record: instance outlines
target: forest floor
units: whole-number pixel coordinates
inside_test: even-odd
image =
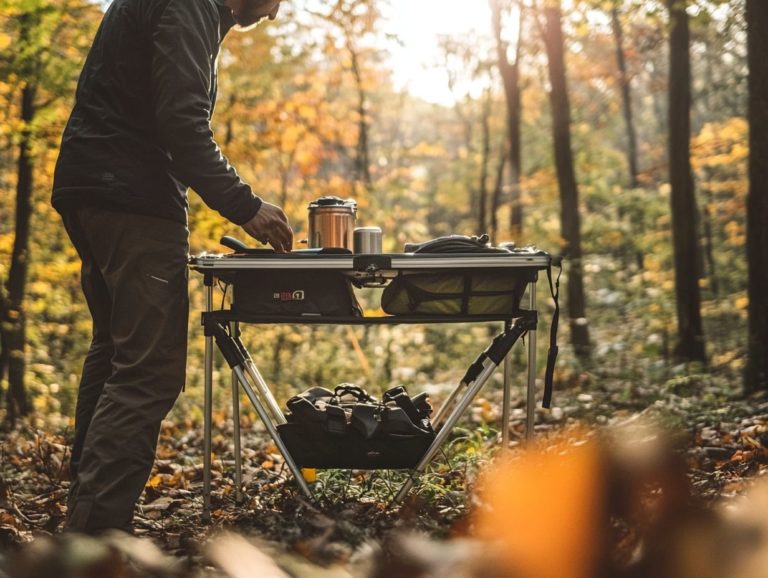
[[[401,508],[387,508],[399,480],[397,473],[322,471],[315,485],[317,504],[311,504],[299,496],[289,481],[281,457],[257,421],[246,415],[241,419],[244,463],[244,498],[238,503],[233,479],[232,424],[224,413],[215,415],[212,515],[210,522],[202,520],[202,427],[199,423],[166,421],[162,429],[156,463],[135,517],[136,536],[148,537],[175,563],[176,575],[239,575],[210,569],[212,564],[222,568],[205,544],[228,530],[257,540],[290,576],[372,576],[382,547],[392,536],[416,530],[435,539],[461,537],[470,533],[478,500],[474,492],[478,473],[499,455],[500,392],[494,391],[476,403],[470,417],[458,428],[447,452],[423,479],[410,501]],[[730,386],[733,376],[697,375],[670,379],[656,387],[617,386],[610,377],[583,373],[572,381],[577,385],[557,393],[552,410],[537,410],[537,439],[548,440],[578,424],[590,432],[609,430],[626,422],[651,421],[667,434],[685,467],[691,500],[699,504],[718,504],[745,493],[754,479],[768,472],[768,395],[742,396]],[[61,533],[65,515],[69,432],[47,433],[22,425],[3,436],[0,458],[0,578],[7,561],[36,537]],[[523,403],[518,399],[512,412],[511,432],[513,452],[521,452],[525,426]],[[401,576],[420,576],[400,571]]]

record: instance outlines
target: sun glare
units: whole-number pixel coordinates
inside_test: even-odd
[[[413,94],[431,102],[449,105],[453,103],[454,97],[449,89],[447,75],[441,64],[439,37],[445,35],[458,37],[475,33],[487,36],[490,32],[490,10],[486,0],[472,2],[453,0],[391,0],[391,6],[387,12],[388,28],[403,44],[392,49],[390,61],[398,88],[405,88]]]

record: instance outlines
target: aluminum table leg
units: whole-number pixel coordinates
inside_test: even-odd
[[[282,455],[297,484],[301,490],[307,497],[311,499],[313,495],[299,468],[292,457],[288,449],[285,445],[269,415],[267,410],[262,402],[256,394],[247,379],[242,367],[238,365],[233,368],[233,371],[266,428]]]
[[[205,340],[204,375],[204,411],[203,486],[203,493],[204,503],[202,516],[204,521],[210,521],[210,513],[211,505],[210,501],[211,487],[211,445],[212,423],[212,384],[213,362],[213,335],[206,335]],[[206,278],[206,311],[210,312],[213,308],[213,285],[211,279]]]
[[[241,446],[240,415],[239,390],[236,373],[232,371],[232,394],[233,412],[232,416],[233,422],[234,448],[235,470],[235,488],[236,486],[235,499],[236,503],[239,504],[243,502],[242,479],[242,459]]]
[[[461,388],[467,389],[447,418],[435,437],[432,443],[414,469],[409,479],[405,482],[392,503],[402,502],[414,485],[414,476],[423,473],[449,436],[456,424],[493,373],[507,356],[511,348],[520,336],[531,328],[533,323],[526,319],[516,319],[511,326],[495,339],[486,351],[482,353],[472,365],[458,387],[454,391],[454,395]]]
[[[240,420],[240,404],[238,383],[236,374],[232,370],[231,377],[232,411],[233,426],[235,473],[235,500],[236,504],[242,503],[243,499],[242,476],[242,460],[241,443]],[[237,322],[229,324],[233,335],[237,335],[239,330]]]
[[[253,381],[259,393],[265,401],[266,404],[276,423],[281,424],[287,423],[287,419],[280,408],[275,398],[252,359],[248,358],[245,363],[245,370]]]
[[[237,348],[242,359],[244,369],[253,381],[259,394],[266,404],[276,423],[281,424],[287,423],[285,416],[279,406],[271,390],[267,384],[248,351],[240,339],[239,327],[236,326],[234,331],[231,333],[234,344]]]
[[[482,373],[464,395],[461,399],[456,407],[447,419],[446,422],[437,434],[433,442],[417,465],[409,479],[403,485],[393,501],[394,504],[403,501],[414,485],[414,476],[423,472],[447,439],[456,423],[473,400],[477,393],[483,386],[497,366],[490,359],[486,359]]]
[[[268,410],[249,382],[244,367],[247,363],[247,355],[243,347],[228,329],[226,325],[215,322],[204,321],[207,325],[207,331],[214,336],[218,348],[233,371],[236,377],[259,416],[280,452],[294,477],[299,488],[308,498],[312,499],[312,493],[295,461],[287,448],[271,418]]]
[[[532,439],[534,433],[535,417],[536,393],[536,374],[537,370],[536,365],[537,360],[536,356],[537,340],[537,335],[535,326],[529,330],[528,337],[528,364],[526,414],[526,440]],[[535,280],[528,285],[529,297],[529,311],[536,311],[537,303],[536,292],[537,284]]]
[[[512,365],[510,357],[511,353],[504,358],[503,375],[503,396],[502,419],[502,446],[505,451],[509,449],[510,437],[510,416],[511,410],[510,406],[511,400],[511,379],[512,381],[511,369]]]

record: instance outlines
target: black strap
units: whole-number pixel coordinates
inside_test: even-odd
[[[558,353],[557,334],[560,310],[558,301],[559,295],[559,287],[560,277],[562,273],[562,265],[560,260],[556,264],[560,269],[553,285],[551,262],[547,269],[547,275],[551,294],[554,302],[555,308],[551,323],[550,334],[550,345],[547,358],[547,364],[545,374],[545,380],[542,404],[543,408],[550,408],[553,390],[553,376]]]
[[[341,397],[347,394],[354,396],[358,402],[375,402],[376,400],[372,397],[362,388],[353,384],[342,384],[335,387],[334,392],[333,399],[330,403],[338,404]]]

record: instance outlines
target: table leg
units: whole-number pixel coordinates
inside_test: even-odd
[[[231,376],[232,396],[232,407],[233,411],[232,415],[233,423],[234,449],[235,471],[235,488],[236,486],[235,498],[236,504],[241,504],[243,500],[242,481],[242,460],[241,443],[240,420],[240,406],[238,382],[236,373],[233,371]]]
[[[535,325],[528,331],[528,362],[527,391],[526,438],[528,440],[532,439],[534,433],[535,417],[536,393],[536,364],[537,334]],[[537,282],[535,280],[528,285],[529,297],[529,311],[536,311],[537,305]]]
[[[249,352],[241,341],[239,329],[237,326],[231,333],[233,342],[243,360],[243,368],[253,381],[255,386],[277,424],[283,424],[287,422],[285,417],[269,387],[258,369]]]
[[[285,445],[269,415],[268,411],[247,380],[246,375],[242,367],[238,365],[233,368],[234,373],[265,426],[270,436],[276,444],[295,480],[300,489],[308,498],[312,498],[312,492],[304,478],[300,468],[298,467],[288,449]]]
[[[423,473],[440,448],[447,439],[456,423],[496,368],[496,366],[491,359],[486,359],[481,373],[461,399],[444,424],[437,434],[434,440],[423,457],[414,469],[413,473],[401,488],[392,503],[398,503],[403,501],[414,485],[414,476]]]
[[[212,421],[212,384],[213,362],[213,335],[205,336],[204,381],[204,416],[203,483],[203,496],[204,500],[203,513],[203,521],[210,521],[211,473],[211,443]],[[206,311],[210,312],[213,308],[213,284],[206,279]]]
[[[495,339],[491,345],[472,365],[463,379],[460,387],[466,385],[466,391],[458,401],[443,425],[437,433],[433,441],[414,469],[412,474],[402,487],[392,503],[402,502],[414,484],[414,477],[424,472],[429,464],[440,449],[461,417],[494,372],[505,359],[514,343],[529,329],[530,325],[523,319],[516,319],[511,326]]]
[[[266,382],[251,358],[247,358],[245,364],[245,370],[251,378],[256,386],[259,393],[264,400],[274,419],[277,424],[283,424],[288,422]]]
[[[503,375],[503,396],[502,419],[502,446],[504,450],[509,449],[510,435],[510,424],[511,380],[511,365],[510,353],[504,358]]]
[[[466,383],[460,382],[451,392],[446,400],[442,404],[432,420],[432,426],[436,429],[441,426],[442,423],[447,416],[449,412],[453,407],[461,389],[466,387]]]

